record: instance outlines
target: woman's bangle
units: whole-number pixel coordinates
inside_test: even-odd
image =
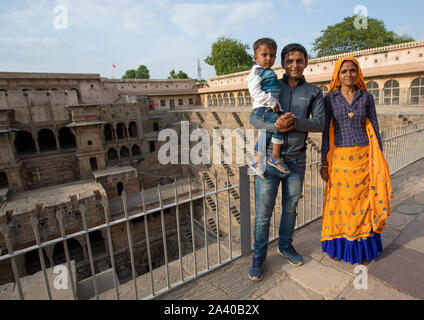
[[[321,165],[322,168],[328,168],[328,165]]]

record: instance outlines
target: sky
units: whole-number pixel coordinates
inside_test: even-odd
[[[225,1],[139,0],[1,0],[0,13],[0,72],[96,73],[109,78],[121,78],[127,69],[135,69],[142,64],[149,68],[151,79],[166,79],[172,69],[185,71],[191,78],[197,78],[197,64],[200,59],[203,80],[216,75],[213,67],[203,61],[210,53],[212,43],[220,36],[230,37],[252,47],[254,41],[263,37],[270,37],[276,40],[280,50],[286,43],[297,42],[303,44],[308,51],[312,51],[312,43],[328,25],[333,25],[354,14],[355,7],[362,5],[369,17],[383,20],[388,30],[392,30],[399,34],[406,34],[417,40],[424,40],[424,2],[420,0],[364,0],[358,1],[324,0]]]

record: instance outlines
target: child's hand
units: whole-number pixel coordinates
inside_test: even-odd
[[[277,105],[273,108],[273,112],[275,113],[279,113],[280,109],[279,105]]]

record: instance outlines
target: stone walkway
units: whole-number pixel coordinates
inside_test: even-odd
[[[207,299],[228,300],[297,300],[342,299],[357,300],[361,299],[406,300],[424,299],[424,160],[420,160],[397,173],[391,178],[394,187],[395,199],[391,202],[392,214],[387,221],[387,225],[382,235],[384,250],[377,260],[370,263],[366,268],[368,276],[367,289],[355,289],[355,283],[364,283],[354,279],[359,275],[364,275],[363,270],[355,275],[354,270],[357,265],[332,260],[321,252],[320,236],[321,219],[295,232],[293,245],[304,258],[304,265],[297,267],[289,265],[287,261],[277,253],[276,242],[270,244],[266,262],[264,279],[259,282],[250,281],[247,276],[252,257],[243,257],[185,285],[177,288],[158,298],[166,300],[200,300]]]

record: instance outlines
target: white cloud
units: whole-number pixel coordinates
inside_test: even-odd
[[[58,42],[58,40],[53,38],[49,38],[45,37],[47,38],[0,38],[0,44],[9,45],[17,45],[38,44],[48,44],[50,45],[59,43]]]
[[[397,28],[395,32],[399,35],[402,35],[410,33],[412,30],[413,29],[411,25],[404,25],[402,26],[398,28]]]
[[[17,8],[6,13],[0,14],[0,19],[7,22],[9,27],[15,27],[30,32],[45,32],[54,31],[55,7],[59,5],[67,7],[68,17],[68,29],[71,30],[75,27],[85,29],[91,29],[99,31],[106,30],[145,32],[150,32],[156,28],[160,27],[160,16],[169,7],[168,0],[122,0],[118,1],[114,0],[60,0],[56,1],[50,0],[43,0],[39,2],[27,2],[23,8]]]
[[[273,4],[269,1],[254,1],[256,2],[240,3],[218,4],[211,4],[193,3],[189,4],[179,3],[174,6],[171,21],[178,26],[187,34],[191,36],[200,35],[205,35],[210,39],[236,31],[240,31],[247,26],[260,23],[268,23],[275,18]]]

